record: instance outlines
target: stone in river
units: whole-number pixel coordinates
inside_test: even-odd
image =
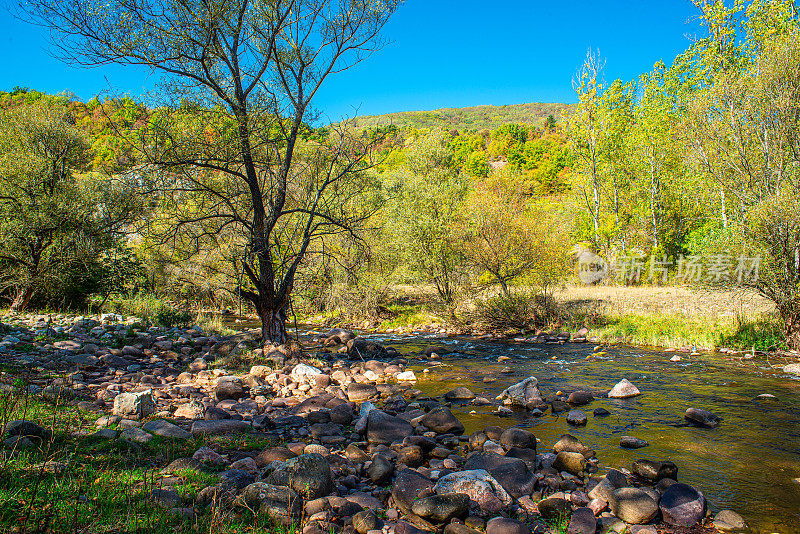
[[[658,514],[659,508],[658,504],[648,493],[641,489],[630,487],[617,489],[613,492],[609,503],[615,516],[629,524],[642,524],[647,523],[653,519]]]
[[[658,462],[645,459],[641,459],[635,461],[632,465],[632,472],[637,475],[653,482],[656,482],[662,479],[668,479],[677,480],[678,467],[672,461],[660,461]]]
[[[577,509],[573,512],[567,528],[567,534],[592,534],[596,532],[597,522],[593,512],[590,508],[582,507]]]
[[[403,468],[398,471],[396,476],[392,485],[392,497],[397,505],[403,513],[408,513],[411,509],[414,502],[422,491],[434,486],[434,482],[427,477],[411,469]]]
[[[443,434],[450,433],[459,435],[464,433],[464,426],[452,413],[447,407],[439,407],[429,412],[421,419],[421,423],[427,428],[439,434]]]
[[[686,412],[685,419],[696,426],[699,426],[705,428],[716,428],[719,424],[721,420],[717,415],[707,410],[695,408],[689,408]]]
[[[659,506],[665,523],[672,525],[684,527],[690,527],[695,525],[705,516],[706,506],[706,501],[703,494],[687,484],[677,483],[670,486],[663,494],[660,501]]]
[[[641,394],[638,388],[626,379],[622,379],[609,391],[608,396],[610,398],[628,398],[637,396]]]
[[[367,440],[371,443],[384,444],[388,445],[396,441],[401,441],[406,437],[414,433],[414,428],[409,422],[376,409],[368,412],[366,428]]]
[[[580,410],[571,410],[566,417],[567,422],[571,425],[576,426],[583,426],[587,424],[588,418],[586,414]]]
[[[747,525],[743,518],[737,513],[730,510],[722,510],[713,518],[713,526],[718,530],[722,532],[743,532],[747,531]]]
[[[465,387],[459,387],[447,392],[443,395],[444,399],[449,400],[471,400],[477,397],[472,391]]]
[[[622,436],[620,442],[620,446],[623,448],[632,449],[636,449],[645,447],[649,445],[647,441],[643,439],[631,436]]]

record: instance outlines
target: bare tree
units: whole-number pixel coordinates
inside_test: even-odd
[[[193,120],[187,120],[176,105],[159,111],[142,134],[144,162],[159,170],[144,182],[157,187],[162,202],[172,203],[172,236],[183,245],[192,244],[197,250],[218,238],[243,237],[240,262],[244,275],[239,293],[252,302],[262,323],[263,341],[279,344],[286,342],[285,321],[297,270],[313,243],[324,234],[351,230],[361,217],[348,215],[345,208],[355,202],[354,181],[371,155],[370,146],[343,134],[331,136],[330,142],[313,142],[299,153],[312,114],[311,103],[327,78],[360,62],[384,44],[379,34],[401,0],[114,0],[31,0],[27,5],[27,17],[53,31],[54,41],[64,60],[91,67],[109,63],[146,66],[163,75],[165,94],[197,103]]]

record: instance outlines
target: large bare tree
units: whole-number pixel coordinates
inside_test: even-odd
[[[263,341],[278,344],[286,342],[285,321],[297,270],[313,243],[322,235],[350,230],[362,218],[347,211],[353,205],[358,176],[370,157],[369,145],[335,131],[328,139],[304,143],[305,124],[312,119],[311,103],[328,77],[358,63],[384,44],[379,34],[402,0],[69,0],[29,0],[26,6],[27,17],[53,31],[53,42],[65,60],[81,65],[94,66],[111,63],[144,66],[164,75],[162,87],[172,102],[195,102],[195,122],[185,120],[185,108],[174,105],[160,109],[142,135],[143,163],[150,163],[147,184],[158,186],[158,198],[172,204],[171,235],[183,245],[192,242],[196,250],[217,239],[242,237],[240,263],[243,275],[239,293],[252,302],[262,322]]]

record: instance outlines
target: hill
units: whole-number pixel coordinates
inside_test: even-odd
[[[444,108],[432,111],[411,111],[369,116],[363,116],[355,118],[355,126],[361,128],[372,128],[380,126],[393,125],[398,127],[425,128],[443,127],[460,130],[468,130],[495,129],[503,125],[514,123],[541,126],[550,114],[560,121],[563,114],[572,108],[575,104],[553,103],[529,103],[498,106],[485,105],[461,108]]]

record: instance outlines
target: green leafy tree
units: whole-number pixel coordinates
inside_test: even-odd
[[[29,17],[58,35],[55,44],[66,59],[82,65],[116,64],[147,66],[163,76],[166,103],[174,102],[142,130],[141,163],[146,164],[153,193],[175,209],[158,211],[169,216],[158,228],[163,232],[162,241],[175,240],[186,253],[204,252],[223,236],[236,245],[237,271],[245,274],[237,292],[252,303],[262,323],[262,342],[286,343],[286,321],[297,271],[313,244],[329,233],[351,232],[364,218],[350,213],[359,189],[362,172],[375,145],[350,136],[346,125],[324,142],[313,143],[298,154],[313,100],[329,76],[360,62],[382,45],[379,33],[399,4],[399,0],[338,2],[327,0],[234,0],[219,2],[201,2],[174,0],[122,0],[109,4],[101,0],[33,0],[25,4]],[[184,98],[199,104],[204,111],[189,129],[180,128],[178,110]]]

